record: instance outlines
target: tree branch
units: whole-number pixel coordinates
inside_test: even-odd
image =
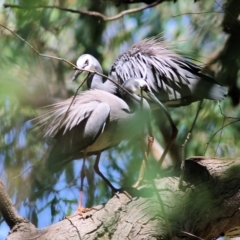
[[[3,217],[10,229],[11,229],[16,225],[23,222],[28,222],[27,220],[18,215],[18,214],[11,200],[5,190],[4,184],[3,184],[1,180],[0,181],[0,211]]]
[[[144,6],[137,8],[130,9],[123,11],[118,14],[114,16],[109,17],[101,13],[94,11],[81,10],[77,10],[66,8],[65,8],[58,6],[50,6],[46,5],[34,6],[23,6],[12,4],[5,4],[3,5],[5,8],[9,8],[28,9],[60,9],[58,10],[69,12],[78,14],[83,15],[87,15],[99,18],[103,20],[104,21],[111,21],[116,20],[123,17],[125,15],[134,13],[142,11],[146,9],[151,8],[163,2],[165,0],[158,0],[156,1],[151,3],[145,6]]]
[[[60,237],[68,239],[136,239],[215,239],[221,235],[229,236],[233,236],[233,231],[228,231],[233,227],[235,230],[240,221],[239,200],[240,202],[240,169],[239,160],[195,157],[186,161],[186,168],[184,183],[185,189],[178,189],[179,175],[179,169],[170,176],[166,176],[160,179],[155,180],[155,184],[163,202],[164,207],[171,229],[172,235],[168,231],[164,214],[160,206],[154,189],[149,185],[142,186],[134,193],[130,194],[134,197],[130,200],[124,193],[114,197],[105,204],[97,207],[83,216],[78,215],[72,218],[66,219],[45,229],[25,232],[25,236],[20,230],[9,235],[8,240],[17,239],[20,235],[22,239],[32,238],[45,239],[56,239]],[[234,236],[238,235],[234,230]]]
[[[42,57],[57,60],[62,61],[70,65],[75,69],[93,74],[96,74],[102,77],[107,79],[113,83],[119,88],[137,101],[140,102],[142,101],[138,99],[132,94],[115,81],[102,73],[99,72],[95,70],[82,69],[77,67],[76,65],[67,60],[63,58],[58,57],[44,54],[41,53],[36,49],[27,41],[24,39],[19,35],[7,27],[1,24],[0,25],[0,26],[10,32],[15,36],[25,43],[28,47],[29,47],[38,55]]]

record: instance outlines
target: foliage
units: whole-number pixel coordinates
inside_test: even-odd
[[[0,29],[1,33],[0,46],[1,50],[0,103],[0,150],[1,172],[0,176],[3,180],[9,193],[20,213],[41,227],[60,220],[67,214],[72,213],[77,206],[79,190],[81,160],[69,163],[59,176],[52,177],[57,181],[53,185],[42,182],[42,191],[33,200],[29,181],[33,165],[37,165],[44,158],[50,140],[43,138],[39,129],[33,128],[34,123],[33,119],[44,111],[41,107],[47,102],[53,99],[65,99],[73,95],[77,85],[70,82],[73,72],[72,67],[60,61],[41,57],[32,51],[26,44],[6,30]],[[226,37],[222,32],[221,23],[223,16],[221,7],[223,2],[217,3],[213,0],[193,2],[186,1],[170,2],[165,2],[151,9],[128,15],[114,21],[106,22],[92,16],[80,15],[56,9],[32,8],[23,9],[13,8],[5,8],[0,14],[1,22],[17,33],[37,49],[41,53],[64,58],[74,63],[79,55],[86,52],[94,55],[101,63],[106,73],[117,56],[128,48],[134,43],[144,38],[162,34],[166,41],[173,43],[175,49],[203,64],[214,51],[221,49]],[[204,155],[227,157],[234,157],[239,156],[239,123],[231,124],[218,133],[212,140],[211,136],[225,124],[232,120],[225,119],[216,102],[205,101],[195,128],[186,150],[186,156],[199,155]],[[102,155],[100,167],[103,172],[116,186],[131,185],[136,179],[142,157],[140,149],[133,144],[123,142],[118,148],[107,151]],[[110,191],[93,172],[93,165],[94,161],[91,157],[87,163],[84,198],[87,207],[105,202],[111,195]],[[189,106],[169,110],[179,129],[177,141],[179,152],[196,113],[197,102]],[[73,9],[87,9],[91,11],[98,11],[107,15],[114,15],[124,9],[133,7],[127,5],[118,7],[109,2],[81,1],[59,0],[58,5]],[[239,115],[239,107],[233,108],[228,98],[220,104],[223,113],[227,116],[235,117]],[[31,1],[15,1],[26,6],[43,5],[53,5],[57,2],[40,0],[35,3]],[[155,138],[164,144],[158,128],[155,123]]]

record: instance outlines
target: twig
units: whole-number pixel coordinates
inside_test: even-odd
[[[207,144],[205,151],[203,155],[205,155],[207,150],[208,146],[212,140],[219,131],[221,131],[226,127],[230,125],[240,121],[240,118],[238,118],[238,119],[231,122],[227,124],[226,124],[219,129],[212,135],[210,139],[207,143],[206,146]]]
[[[72,63],[69,61],[68,61],[65,59],[53,56],[44,54],[41,53],[37,50],[28,42],[19,35],[7,27],[1,24],[0,25],[0,26],[4,28],[5,29],[10,32],[22,41],[36,53],[40,56],[47,58],[54,59],[65,62],[66,63],[70,65],[75,68],[77,67]]]
[[[218,101],[218,106],[222,115],[225,117],[223,118],[235,120],[239,120],[240,118],[236,117],[230,117],[225,115],[222,110],[220,103]]]
[[[182,145],[182,153],[181,166],[181,170],[179,184],[180,189],[183,185],[184,174],[185,164],[185,149],[188,142],[190,138],[196,123],[196,121],[200,112],[203,102],[203,100],[202,100],[200,101],[199,102],[198,109],[191,127],[183,144]]]
[[[219,4],[217,0],[215,0],[215,2],[223,12],[228,14],[232,19],[233,21],[234,19],[234,23],[235,21],[238,25],[239,24],[238,19],[233,15],[232,15],[230,11],[227,11],[229,10],[225,7],[223,7],[220,3]]]
[[[217,147],[215,151],[214,156],[216,156],[218,148],[219,148],[220,143],[223,132],[223,128],[226,120],[228,118],[230,118],[226,116],[223,112],[220,105],[220,103],[218,100],[218,106],[220,110],[220,111],[224,118],[223,117],[222,127],[222,131],[221,131]]]
[[[70,108],[72,105],[76,97],[79,90],[85,82],[89,76],[87,76],[79,86],[75,92],[75,93],[70,104],[69,105],[67,110],[61,120],[58,127],[59,127],[60,130],[61,128],[61,126],[64,121],[66,118]]]
[[[28,42],[19,35],[7,27],[1,24],[0,25],[0,26],[10,32],[15,36],[25,43],[28,47],[29,47],[37,54],[42,57],[43,57],[56,60],[62,61],[70,65],[75,69],[79,69],[78,70],[87,72],[92,74],[96,74],[111,81],[113,83],[119,88],[124,91],[133,98],[137,101],[139,102],[142,101],[138,99],[128,91],[115,81],[102,73],[98,72],[94,70],[90,70],[78,68],[76,65],[67,60],[63,58],[53,56],[44,54],[41,53],[37,50]]]
[[[222,13],[223,14],[226,12],[211,11],[205,11],[201,12],[187,12],[180,14],[171,16],[174,18],[187,15],[196,15],[200,14],[203,15],[201,14],[215,13],[219,13],[217,14]]]
[[[189,233],[185,231],[180,231],[183,233],[192,237],[194,237],[201,240],[205,240],[193,234]]]
[[[116,20],[123,17],[124,15],[138,12],[142,11],[146,9],[151,8],[159,4],[165,0],[158,0],[154,2],[145,6],[137,8],[135,8],[123,11],[118,14],[114,16],[109,17],[101,13],[95,11],[79,10],[72,9],[60,7],[61,6],[50,6],[46,5],[32,6],[23,6],[12,4],[4,4],[3,6],[6,8],[10,8],[29,9],[37,9],[41,8],[46,9],[59,9],[59,10],[68,12],[91,16],[99,18],[103,20],[104,21],[111,21]]]
[[[211,136],[209,141],[207,142],[206,147],[204,154],[205,156],[208,147],[210,143],[215,136],[220,130],[221,132],[220,137],[218,143],[218,145],[215,152],[214,156],[215,156],[220,143],[221,138],[223,130],[223,129],[229,125],[233,124],[240,121],[240,118],[234,117],[230,117],[225,115],[223,112],[219,101],[218,102],[218,106],[220,110],[220,112],[224,118],[223,120],[222,127],[219,129]],[[231,119],[232,121],[229,123],[225,124],[225,122],[227,119]]]

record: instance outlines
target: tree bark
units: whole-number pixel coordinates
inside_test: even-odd
[[[211,239],[219,237],[220,235],[237,236],[237,232],[226,233],[240,224],[240,214],[239,210],[240,200],[240,168],[239,159],[224,159],[195,157],[186,161],[184,184],[183,189],[179,189],[179,170],[177,169],[171,173],[154,180],[155,187],[150,183],[143,186],[134,192],[131,199],[123,193],[116,195],[105,204],[96,207],[82,216],[78,215],[69,219],[65,219],[44,229],[40,229],[34,228],[27,222],[18,223],[18,228],[11,232],[7,240],[20,239],[130,239]]]

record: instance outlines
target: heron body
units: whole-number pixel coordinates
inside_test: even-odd
[[[194,64],[170,50],[160,38],[150,38],[135,44],[127,51],[119,56],[112,65],[109,72],[109,77],[120,84],[131,78],[142,78],[146,80],[152,91],[156,96],[165,106],[176,107],[188,105],[193,102],[205,99],[216,100],[220,100],[224,99],[227,93],[227,89],[221,85],[211,77],[205,73],[201,67]],[[89,88],[100,89],[116,94],[117,94],[117,88],[115,84],[108,80],[107,79],[104,83],[102,77],[96,74],[91,74],[88,81]],[[87,53],[78,58],[77,63],[78,68],[97,71],[102,73],[102,69],[97,59]],[[77,70],[73,78],[74,79],[82,72]]]
[[[177,134],[177,129],[169,114],[164,106],[175,107],[185,106],[197,101],[201,101],[190,131],[192,131],[202,103],[203,99],[218,100],[223,100],[227,94],[227,89],[211,77],[199,66],[192,63],[186,59],[175,53],[159,38],[154,38],[146,39],[132,46],[129,50],[122,54],[115,60],[110,69],[108,76],[116,82],[121,84],[131,78],[141,78],[145,79],[154,94],[158,99],[158,100],[165,105],[160,107],[165,113],[172,127],[172,132],[170,140],[159,161],[160,166],[164,158],[171,146]],[[77,69],[72,80],[75,80],[84,69],[96,71],[102,73],[102,69],[100,64],[96,58],[88,54],[84,54],[78,58],[77,63],[78,71]],[[88,81],[88,87],[92,89],[99,89],[118,95],[119,91],[117,86],[109,80],[103,81],[102,77],[96,74],[90,74]],[[154,109],[157,107],[151,104],[151,108]],[[183,152],[187,141],[187,139],[183,146]]]
[[[51,167],[56,168],[74,159],[84,157],[84,152],[88,155],[97,154],[107,149],[118,145],[121,141],[141,137],[147,133],[150,119],[150,108],[146,100],[143,99],[140,104],[137,100],[141,98],[135,94],[135,99],[127,95],[123,96],[124,100],[108,92],[96,89],[81,92],[72,103],[72,98],[66,100],[53,105],[48,113],[44,116],[41,122],[45,127],[45,136],[50,136],[55,138],[55,143],[50,152],[47,163]],[[134,79],[126,82],[123,86],[132,93],[143,86],[147,85],[145,81],[140,79]]]

